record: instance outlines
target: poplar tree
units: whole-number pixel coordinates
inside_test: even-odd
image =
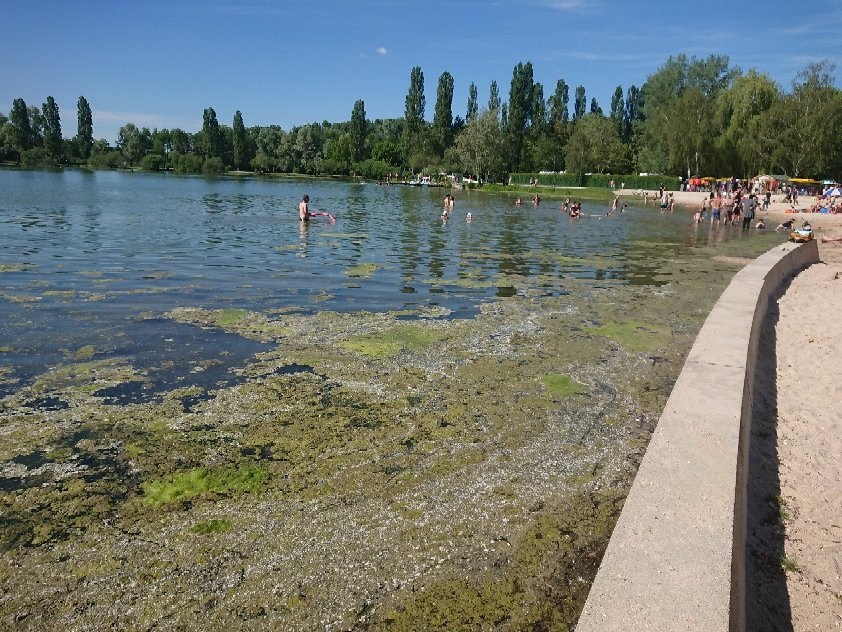
[[[92,113],[89,104],[84,96],[80,96],[77,103],[77,143],[79,150],[80,156],[85,159],[90,157],[93,139]]]
[[[569,119],[569,113],[568,109],[569,99],[569,87],[562,78],[557,81],[555,92],[550,98],[550,123],[555,133],[560,135],[564,133],[566,125]]]
[[[469,124],[478,117],[478,97],[476,85],[472,82],[469,88],[469,93],[465,123]]]
[[[22,98],[16,98],[13,103],[9,118],[13,131],[12,135],[14,148],[19,152],[31,149],[33,145],[33,131],[31,127],[30,120],[29,111],[25,102]]]
[[[619,136],[623,138],[624,122],[624,100],[622,87],[618,85],[612,97],[610,112],[609,118],[617,131]]]
[[[220,130],[216,114],[212,107],[207,107],[203,113],[203,124],[202,133],[203,147],[206,157],[221,157],[221,145]]]
[[[591,98],[590,113],[593,114],[603,115],[602,109],[595,98]]]
[[[531,62],[519,63],[514,67],[508,104],[508,133],[511,149],[511,166],[514,171],[518,171],[520,167],[524,138],[524,132],[532,113],[533,85],[533,72]]]
[[[576,88],[575,95],[574,105],[573,120],[575,121],[582,117],[586,112],[587,103],[586,99],[585,88],[581,85]]]
[[[364,160],[365,145],[367,134],[367,130],[366,115],[363,100],[357,100],[354,105],[351,116],[349,129],[351,152],[351,158],[353,162],[359,162]]]
[[[52,96],[48,96],[46,102],[42,104],[42,111],[44,130],[44,148],[53,159],[59,159],[62,154],[62,137],[59,108]]]
[[[452,144],[452,128],[453,124],[452,105],[454,86],[454,80],[452,76],[449,72],[445,71],[440,75],[438,84],[437,97],[434,114],[433,125],[433,133],[438,153],[442,154],[446,148]]]
[[[496,80],[492,80],[490,87],[489,94],[488,111],[496,112],[500,110],[500,104],[499,91],[498,86]]]
[[[246,142],[247,144],[246,132],[241,112],[237,110],[234,116],[232,128],[233,161],[235,170],[242,170],[245,165]]]
[[[420,67],[413,67],[410,74],[410,85],[405,102],[405,110],[404,143],[407,157],[410,155],[412,146],[416,144],[423,128],[425,108],[424,85],[424,77]]]

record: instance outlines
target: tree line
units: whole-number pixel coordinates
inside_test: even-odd
[[[219,122],[212,106],[204,109],[202,129],[194,134],[180,129],[151,129],[128,123],[120,128],[115,146],[102,139],[94,140],[90,105],[83,96],[77,102],[77,135],[63,138],[59,108],[51,96],[38,108],[16,98],[8,117],[0,113],[0,160],[28,166],[43,164],[87,164],[96,168],[127,167],[188,173],[242,171],[383,177],[388,173],[471,173],[487,181],[501,181],[514,172],[564,171],[571,174],[644,172],[674,175],[751,177],[763,172],[793,176],[842,179],[842,92],[834,86],[833,65],[826,61],[810,65],[796,75],[789,91],[761,72],[731,67],[727,56],[713,55],[703,59],[682,55],[672,56],[640,86],[616,87],[607,114],[581,84],[573,90],[560,78],[547,98],[542,83],[534,81],[532,62],[518,63],[513,69],[507,100],[502,99],[496,80],[490,83],[487,102],[480,103],[477,86],[471,82],[464,115],[453,115],[454,77],[446,71],[439,75],[432,121],[427,121],[424,76],[420,67],[411,68],[403,118],[367,120],[364,100],[355,101],[348,121],[312,123],[285,130],[276,125],[246,127],[240,111],[235,112],[230,126]]]

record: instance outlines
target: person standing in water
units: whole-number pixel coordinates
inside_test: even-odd
[[[299,204],[299,217],[300,221],[306,222],[310,220],[309,201],[309,195],[305,194]]]

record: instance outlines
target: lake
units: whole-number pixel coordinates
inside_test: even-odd
[[[412,629],[420,621],[446,630],[472,621],[502,629],[574,621],[646,442],[694,336],[716,298],[743,262],[784,239],[728,227],[695,226],[685,210],[670,214],[636,205],[610,218],[605,205],[584,202],[586,217],[572,222],[551,198],[515,207],[513,196],[459,190],[451,219],[439,219],[444,189],[309,179],[207,178],[116,172],[0,170],[0,410],[3,549],[18,561],[0,574],[11,595],[0,602],[4,621],[27,615],[28,626],[53,625],[75,609],[74,624],[196,627],[196,614],[213,626],[273,625],[293,629]],[[298,222],[297,203],[307,192],[313,210],[332,212],[337,221]],[[120,585],[105,600],[101,586]]]

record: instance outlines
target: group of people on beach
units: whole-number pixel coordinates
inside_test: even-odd
[[[735,225],[739,224],[742,217],[742,228],[749,229],[759,206],[757,197],[753,192],[746,197],[742,189],[737,189],[732,197],[728,195],[723,196],[721,192],[711,192],[709,196],[703,199],[701,207],[694,216],[694,220],[697,224],[703,221],[706,213],[710,212],[710,225],[716,224]],[[761,219],[755,227],[760,229],[765,227],[765,223]]]

